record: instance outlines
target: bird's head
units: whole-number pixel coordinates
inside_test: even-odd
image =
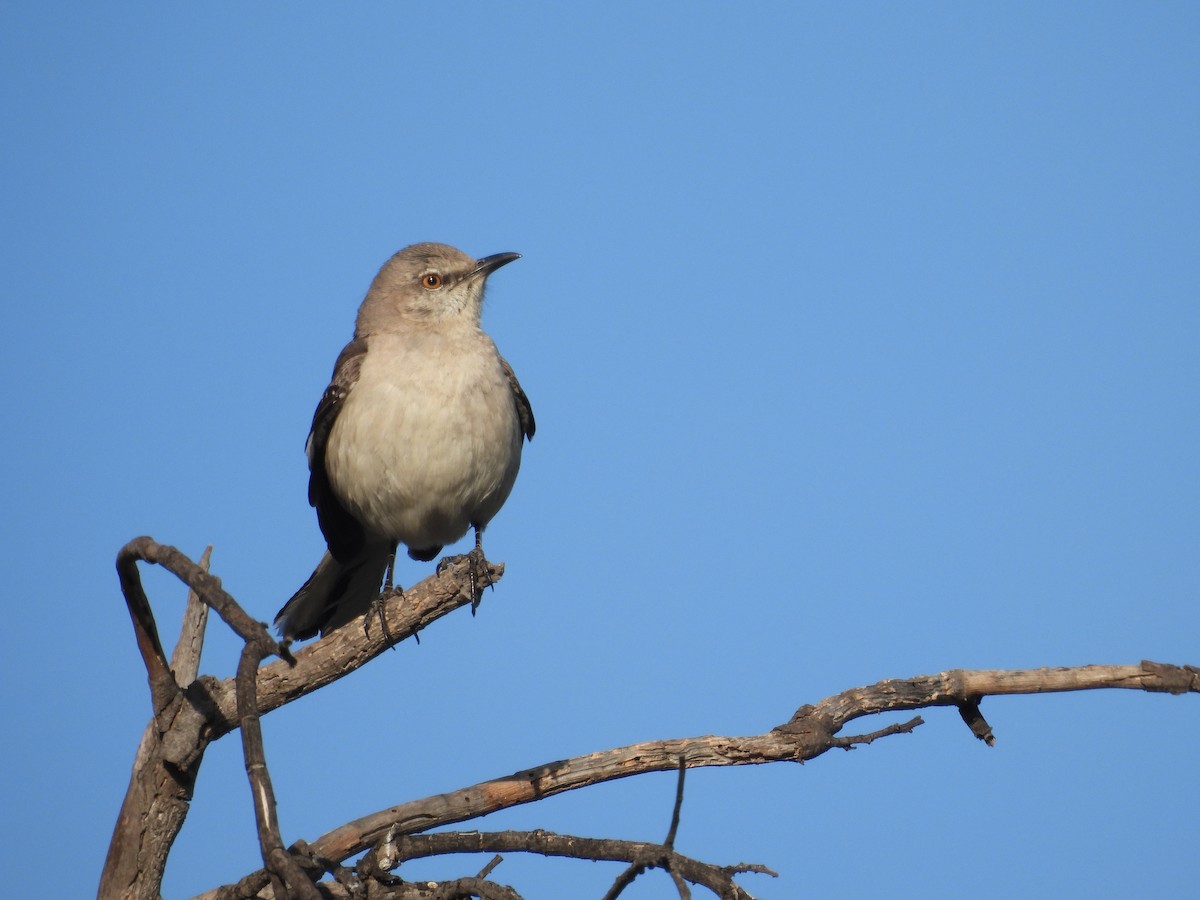
[[[436,322],[461,318],[477,325],[480,319],[485,286],[488,276],[498,268],[519,258],[517,253],[502,253],[476,259],[451,246],[437,243],[419,243],[402,249],[385,263],[375,278],[359,311],[356,334],[362,336],[385,328],[398,320]]]

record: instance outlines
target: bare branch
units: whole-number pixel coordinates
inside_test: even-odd
[[[690,892],[680,879],[677,873],[670,869],[667,858],[673,849],[679,823],[684,792],[684,786],[686,771],[686,760],[681,756],[678,766],[678,774],[675,800],[667,836],[661,848],[663,852],[656,854],[653,858],[640,859],[632,863],[615,879],[613,884],[604,896],[602,900],[615,900],[638,877],[650,866],[663,866],[675,881],[682,898],[686,900]]]
[[[381,610],[388,624],[387,635],[382,628],[372,628],[366,636],[359,618],[317,641],[296,650],[292,662],[276,661],[259,669],[257,693],[260,712],[265,714],[350,674],[393,646],[416,634],[434,622],[459,608],[470,604],[470,563],[464,560],[454,563],[403,592],[386,600]],[[210,697],[216,710],[212,724],[215,740],[237,726],[235,688],[232,678],[215,684]],[[504,576],[503,563],[489,563],[488,576],[494,584]]]
[[[750,895],[732,881],[732,875],[747,871],[773,873],[761,866],[717,866],[686,857],[661,844],[624,840],[590,838],[537,831],[457,832],[411,835],[394,835],[389,846],[379,852],[398,863],[415,859],[458,853],[503,853],[524,852],[547,856],[593,861],[623,862],[667,869],[689,882],[708,888],[718,895],[749,899]]]
[[[220,579],[211,575],[172,546],[159,544],[151,538],[144,536],[131,541],[118,553],[117,566],[123,590],[128,586],[134,591],[138,603],[145,605],[145,614],[149,616],[153,642],[158,643],[158,637],[136,567],[138,560],[160,565],[174,574],[189,587],[228,624],[230,628],[244,640],[263,640],[273,648],[272,652],[281,655],[277,645],[261,623],[249,616],[232,597],[221,588]],[[133,603],[127,592],[127,602]]]
[[[172,674],[161,643],[151,607],[143,589],[137,565],[138,560],[145,560],[157,545],[150,538],[142,537],[130,542],[118,552],[116,567],[121,587],[134,629],[137,645],[147,671],[152,699],[152,710],[156,717],[165,709],[178,692],[179,688]]]
[[[481,900],[522,900],[519,894],[510,887],[499,885],[477,877],[467,877],[438,884],[430,893],[421,895],[432,900],[458,900],[462,898],[477,897]]]
[[[376,860],[372,850],[355,871],[339,864],[366,849],[418,839],[447,840],[456,836],[415,834],[595,783],[678,767],[681,777],[666,844],[621,845],[623,853],[611,857],[631,864],[631,873],[653,865],[669,872],[682,898],[689,896],[688,882],[712,888],[715,871],[729,883],[714,889],[722,896],[749,896],[731,881],[737,872],[768,871],[759,866],[716,867],[684,858],[674,851],[685,768],[808,760],[833,748],[847,749],[917,728],[921,717],[862,735],[839,736],[847,723],[869,714],[954,705],[977,736],[990,743],[995,739],[978,706],[985,696],[1116,688],[1171,693],[1200,692],[1200,668],[1144,662],[1137,666],[1090,666],[1020,670],[953,670],[936,675],[885,681],[843,692],[797,710],[787,722],[763,734],[744,737],[707,736],[642,743],[550,763],[449,793],[400,804],[340,826],[308,846],[298,842],[289,854],[281,843],[258,717],[355,670],[392,645],[472,600],[467,562],[453,565],[383,605],[390,626],[364,638],[361,628],[347,627],[299,651],[294,658],[222,590],[219,581],[173,548],[139,537],[120,551],[116,566],[151,688],[154,717],[145,734],[102,877],[100,897],[156,898],[167,853],[183,821],[199,765],[208,743],[240,725],[266,869],[208,896],[252,896],[275,878],[275,896],[334,896],[376,868],[372,883],[394,897],[423,896],[381,877],[398,859]],[[156,562],[174,573],[247,642],[236,678],[219,681],[196,674],[205,621],[194,600],[175,653],[176,673],[167,662],[138,571],[138,561]],[[516,897],[516,893],[485,880],[485,874],[436,888],[459,892],[442,896]],[[551,853],[554,836],[538,832],[521,846],[476,847],[471,851],[512,849]],[[574,857],[592,839],[561,838],[572,843]],[[323,872],[333,872],[338,882],[311,883]],[[284,658],[264,668],[259,663],[271,652]],[[491,566],[489,580],[500,580],[504,567]]]
[[[476,876],[477,878],[484,879],[503,861],[503,856],[496,854],[493,857]]]
[[[838,738],[837,734],[847,722],[871,714],[940,706],[959,706],[987,695],[1006,695],[1102,689],[1124,689],[1175,693],[1200,692],[1200,668],[1144,662],[1140,665],[1090,666],[1020,670],[952,670],[936,675],[884,681],[839,693],[816,704],[800,707],[788,722],[764,734],[745,737],[708,736],[641,743],[546,764],[449,793],[403,803],[342,825],[313,842],[311,847],[320,857],[342,861],[376,844],[387,835],[414,834],[605,781],[675,768],[682,757],[688,767],[758,764],[779,761],[807,761],[831,749],[869,743],[881,737],[910,732],[922,721],[918,718],[865,735]]]
[[[265,866],[286,888],[286,892],[276,890],[276,895],[303,900],[320,900],[320,894],[313,883],[283,846],[278,823],[275,798],[266,762],[255,692],[257,671],[262,659],[273,651],[269,644],[249,640],[243,648],[236,677],[239,718],[245,764],[250,784],[261,851]]]
[[[678,774],[676,792],[672,815],[667,835],[663,843],[665,847],[673,850],[680,820],[684,791],[686,771],[686,760],[681,756],[678,765]]]
[[[192,563],[172,548],[163,548],[148,538],[139,538],[122,548],[117,557],[118,575],[151,686],[153,717],[144,732],[136,754],[127,791],[113,833],[100,882],[99,897],[157,898],[167,856],[187,812],[195,780],[207,743],[204,726],[208,718],[203,687],[196,677],[206,612],[195,612],[199,594],[191,590],[182,630],[171,665],[166,664],[152,611],[143,590],[137,566],[139,560],[155,561],[163,551],[193,576],[206,573],[209,553],[203,554],[200,566]]]
[[[181,632],[172,654],[170,665],[179,688],[185,688],[199,675],[199,663],[202,652],[209,607],[200,598],[194,589],[189,588],[188,596],[181,627]],[[212,549],[210,544],[202,554],[196,565],[203,571],[208,573]]]
[[[220,681],[196,674],[206,613],[185,613],[185,624],[174,656],[180,663],[173,675],[162,648],[157,626],[138,571],[138,561],[161,564],[187,584],[206,607],[211,607],[244,639],[263,643],[285,659],[256,671],[257,711],[265,713],[353,671],[389,645],[378,641],[365,642],[342,629],[297,654],[304,660],[293,673],[287,648],[273,641],[262,623],[254,622],[220,586],[220,581],[177,550],[144,536],[128,543],[118,554],[116,568],[150,684],[154,719],[144,732],[101,876],[99,898],[157,898],[167,855],[186,817],[199,766],[209,743],[239,726],[235,678]],[[471,600],[464,586],[470,582],[465,564],[453,566],[415,586],[384,608],[388,616],[404,625],[391,631],[403,638]],[[493,582],[503,577],[503,565],[492,565],[487,574]]]
[[[834,736],[831,741],[832,747],[839,747],[848,751],[853,749],[858,745],[866,745],[872,743],[877,739],[895,734],[906,734],[911,733],[924,722],[923,717],[917,716],[904,723],[897,723],[867,734],[847,736]]]

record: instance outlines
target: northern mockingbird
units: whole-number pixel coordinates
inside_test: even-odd
[[[493,271],[519,258],[515,252],[475,259],[443,243],[420,243],[397,252],[379,271],[358,311],[354,337],[338,356],[330,383],[316,409],[306,448],[310,467],[309,499],[329,548],[312,575],[278,613],[274,623],[285,640],[324,634],[369,610],[386,572],[389,582],[398,544],[406,545],[410,558],[427,562],[474,527],[476,541],[472,565],[483,562],[481,532],[507,499],[519,469],[523,439],[534,437],[535,424],[531,406],[514,373],[479,324],[486,280]]]

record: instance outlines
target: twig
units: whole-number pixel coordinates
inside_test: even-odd
[[[272,652],[272,647],[266,643],[252,640],[247,642],[241,654],[236,678],[239,715],[245,765],[250,784],[261,852],[265,867],[286,887],[286,892],[276,891],[276,896],[284,896],[298,900],[321,900],[321,894],[293,858],[284,848],[278,825],[276,803],[266,761],[255,693],[257,669],[263,658]]]
[[[906,722],[890,725],[882,729],[862,735],[844,736],[834,736],[831,740],[832,747],[839,747],[848,751],[853,749],[858,745],[867,745],[880,738],[896,734],[908,734],[913,732],[916,728],[924,723],[924,718],[917,716]]]
[[[665,847],[674,849],[675,841],[680,821],[686,773],[686,759],[681,756],[678,763],[678,774],[675,797],[671,820],[668,832],[664,842]]]
[[[499,854],[497,854],[477,873],[476,877],[480,879],[484,879],[503,861],[503,857]]]
[[[537,830],[533,831],[475,832],[445,832],[415,835],[395,834],[387,848],[378,848],[379,856],[388,858],[394,866],[410,860],[456,853],[502,853],[525,852],[548,856],[594,861],[635,863],[644,860],[655,860],[648,865],[669,868],[688,882],[708,888],[720,896],[750,900],[750,895],[732,881],[733,876],[745,872],[775,874],[764,866],[718,866],[684,856],[660,844],[623,840],[590,838]]]
[[[172,654],[170,665],[179,688],[186,688],[199,675],[199,663],[202,652],[209,608],[200,598],[194,589],[189,589],[179,637]],[[208,572],[213,547],[209,545],[202,554],[196,565],[203,571]]]
[[[133,539],[118,552],[117,569],[122,589],[132,620],[138,645],[149,676],[153,705],[156,716],[174,698],[179,689],[163,651],[153,614],[141,583],[137,562],[143,561],[161,565],[185,583],[245,641],[258,640],[271,648],[271,652],[282,657],[288,657],[287,649],[274,641],[264,626],[245,613],[233,598],[221,588],[220,581],[173,547],[159,544],[151,538],[145,536]]]
[[[648,868],[655,867],[662,867],[674,880],[683,900],[687,900],[690,892],[677,874],[670,868],[669,858],[673,849],[680,818],[686,769],[686,760],[681,755],[678,765],[678,774],[675,798],[670,824],[666,838],[660,848],[655,848],[656,852],[633,862],[614,879],[614,883],[604,895],[603,900],[614,900]]]

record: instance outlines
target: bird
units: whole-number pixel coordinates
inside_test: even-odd
[[[390,589],[395,556],[402,543],[413,560],[428,561],[474,528],[475,547],[470,553],[473,573],[486,562],[482,549],[482,533],[507,499],[517,477],[524,441],[533,439],[536,427],[532,407],[514,372],[480,324],[486,281],[496,270],[520,258],[518,253],[500,253],[477,259],[444,243],[417,243],[399,250],[379,269],[358,310],[353,337],[337,357],[330,382],[316,408],[306,446],[310,475],[307,493],[328,548],[312,575],[278,612],[274,623],[282,639],[289,641],[324,635],[367,612],[378,597],[385,574]]]

